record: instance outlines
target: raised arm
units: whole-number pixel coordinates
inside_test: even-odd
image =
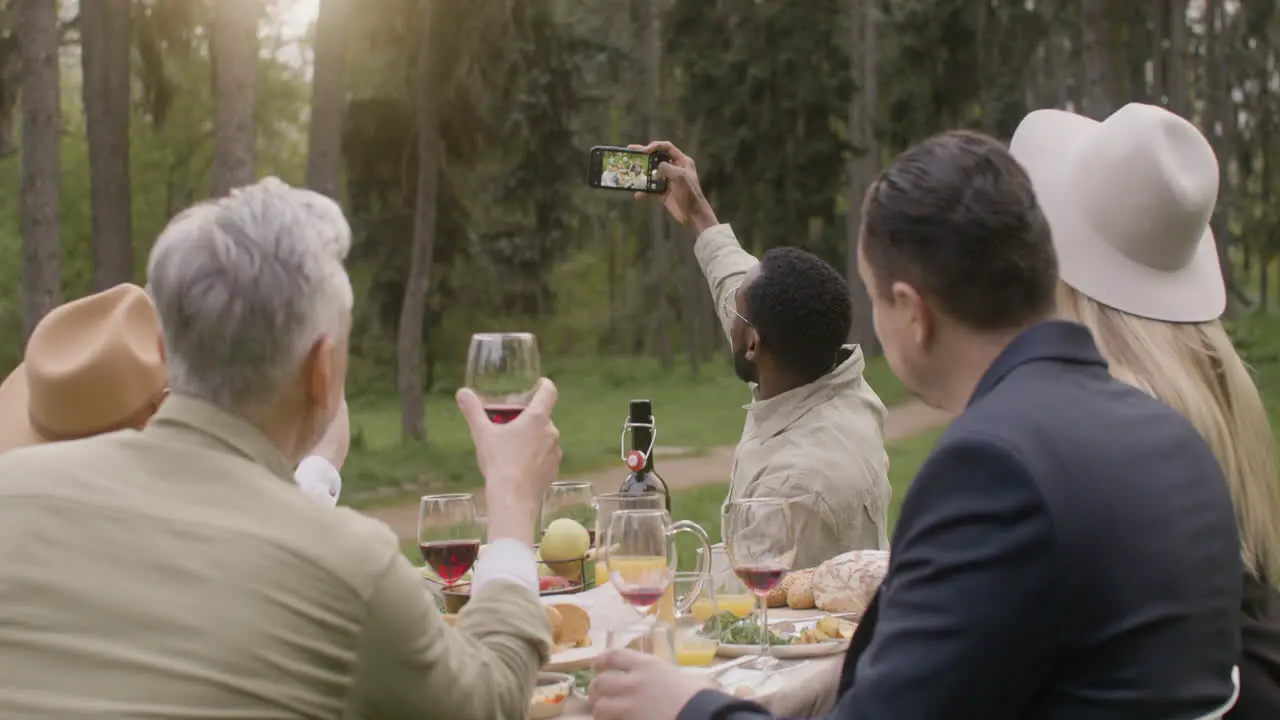
[[[730,302],[746,273],[759,261],[740,246],[729,225],[720,223],[701,189],[694,160],[670,142],[656,141],[645,146],[633,145],[628,147],[650,153],[663,153],[669,159],[660,164],[658,170],[667,181],[667,190],[661,197],[664,206],[673,218],[696,233],[695,253],[710,289],[717,313],[727,336],[734,316],[725,309],[726,302]],[[639,199],[651,197],[644,193],[636,193]]]
[[[752,267],[758,264],[758,260],[742,248],[728,224],[719,224],[702,231],[694,245],[695,255],[709,287],[716,310],[727,338],[735,316],[727,309],[733,307],[735,293]]]

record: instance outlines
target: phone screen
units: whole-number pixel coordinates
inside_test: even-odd
[[[591,152],[589,183],[592,187],[635,192],[661,193],[666,191],[666,181],[658,173],[657,167],[665,158],[656,153],[652,155],[641,151],[610,147],[594,147]]]

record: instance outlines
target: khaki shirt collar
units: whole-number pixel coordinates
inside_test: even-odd
[[[838,364],[832,371],[815,381],[764,400],[757,399],[744,407],[755,421],[758,435],[763,438],[771,437],[783,431],[810,410],[833,397],[843,386],[860,380],[865,365],[859,345],[845,345],[838,352]],[[751,390],[754,397],[758,398],[758,388],[753,383]]]
[[[168,397],[144,432],[149,433],[180,433],[199,440],[210,441],[266,468],[281,479],[290,483],[294,482],[293,470],[286,459],[261,431],[242,419],[208,402],[191,396],[173,394]]]

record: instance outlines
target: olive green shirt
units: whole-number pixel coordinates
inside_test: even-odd
[[[810,568],[836,555],[858,549],[888,549],[886,515],[892,498],[883,436],[886,408],[863,377],[864,361],[859,346],[845,346],[835,369],[818,380],[765,400],[759,399],[754,384],[741,440],[737,446],[728,499],[774,496],[789,498],[792,521],[798,535],[794,569]],[[741,248],[729,225],[723,224],[708,229],[696,240],[695,251],[727,335],[735,317],[724,309],[757,259]]]
[[[549,655],[550,633],[544,610],[534,593],[511,581],[495,580],[476,592],[455,629],[447,626],[426,593],[420,573],[405,559],[389,527],[349,509],[324,507],[297,490],[290,465],[255,428],[203,401],[174,395],[147,428],[0,454],[0,718],[208,718],[361,718],[522,719],[527,712],[536,673]]]

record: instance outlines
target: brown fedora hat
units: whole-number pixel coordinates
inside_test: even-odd
[[[135,423],[149,405],[157,405],[167,388],[168,376],[160,345],[160,330],[157,312],[146,292],[136,285],[122,284],[108,290],[61,305],[43,318],[33,331],[26,348],[23,362],[0,385],[0,451],[42,443],[81,438],[119,429]]]

